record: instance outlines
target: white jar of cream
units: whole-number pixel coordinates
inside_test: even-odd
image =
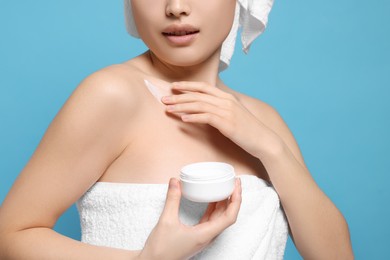
[[[220,201],[229,197],[233,192],[235,184],[235,174],[233,166],[229,164],[220,162],[201,162],[199,163],[195,163],[184,166],[181,170],[180,178],[181,182],[183,196],[187,199],[196,202],[207,202],[207,203]]]

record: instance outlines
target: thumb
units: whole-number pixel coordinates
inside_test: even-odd
[[[165,206],[162,215],[163,216],[171,218],[174,217],[178,217],[180,204],[181,197],[181,193],[180,184],[178,180],[174,178],[171,178],[170,180],[166,198]]]

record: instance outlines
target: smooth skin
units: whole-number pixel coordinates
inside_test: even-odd
[[[222,231],[235,222],[241,202],[241,187],[239,181],[230,200],[210,205],[198,226],[189,227],[180,223],[178,216],[180,185],[177,180],[180,168],[189,163],[200,161],[222,161],[232,164],[235,168],[237,175],[248,174],[271,181],[280,197],[296,247],[305,259],[353,259],[347,223],[340,212],[316,184],[306,167],[298,146],[286,124],[275,110],[265,103],[235,92],[224,84],[217,75],[221,44],[229,31],[233,19],[235,0],[132,0],[134,15],[141,37],[151,50],[123,64],[111,66],[93,74],[81,83],[52,122],[32,157],[14,184],[0,209],[0,259],[186,259],[206,246]],[[122,250],[85,244],[60,235],[52,230],[59,216],[85,193],[96,181],[139,183],[170,183],[165,207],[158,223],[151,233],[143,249],[136,251]],[[173,23],[191,25],[200,29],[196,40],[187,46],[176,47],[169,43],[160,32]],[[163,105],[154,98],[144,85],[145,78],[159,86],[168,85],[172,90],[162,98]]]

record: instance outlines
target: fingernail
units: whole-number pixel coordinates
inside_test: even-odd
[[[180,86],[180,83],[178,82],[172,82],[172,87],[175,88]]]
[[[182,115],[181,117],[182,121],[184,121],[185,122],[190,120],[191,116],[189,115]]]
[[[169,105],[166,107],[167,111],[171,112],[175,110],[175,106],[173,105]]]
[[[175,178],[171,178],[169,182],[169,188],[178,188],[178,183],[176,179]]]
[[[163,96],[161,100],[164,102],[168,102],[171,101],[171,97],[169,96],[164,96],[164,98]]]

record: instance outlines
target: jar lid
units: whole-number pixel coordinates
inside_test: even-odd
[[[201,162],[199,163],[195,163],[184,166],[181,170],[180,179],[184,181],[197,182],[209,182],[218,181],[230,178],[235,176],[233,166],[229,164],[220,162]]]

